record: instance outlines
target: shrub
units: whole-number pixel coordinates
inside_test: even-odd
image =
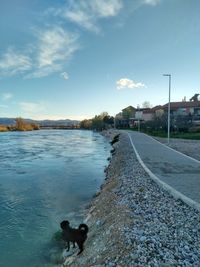
[[[189,132],[194,133],[200,133],[200,126],[193,126],[195,127],[191,127],[189,130]]]
[[[0,125],[0,132],[3,132],[8,131],[8,127],[4,125]]]

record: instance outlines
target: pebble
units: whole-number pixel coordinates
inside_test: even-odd
[[[105,229],[101,234],[101,239],[109,240],[100,250],[98,239],[95,242],[91,241],[92,245],[92,255],[87,255],[87,260],[85,257],[85,261],[90,263],[82,265],[86,267],[169,267],[200,267],[200,213],[179,200],[174,199],[171,195],[159,187],[148,175],[139,163],[133,151],[128,137],[126,133],[120,133],[120,142],[115,144],[115,152],[112,157],[106,170],[106,184],[114,177],[117,181],[117,185],[113,190],[116,196],[116,205],[127,208],[131,223],[122,227],[118,227],[116,232],[111,231],[107,221],[103,221],[103,216],[96,218],[94,224],[97,229]],[[123,237],[121,250],[112,245],[112,240],[118,240],[119,233]],[[85,255],[77,259],[72,266],[78,267],[81,266],[79,260],[80,258],[83,263]],[[103,257],[107,251],[110,256]],[[117,214],[112,214],[117,218]],[[96,255],[100,255],[98,259]]]
[[[200,266],[200,213],[188,206],[180,200],[176,200],[170,195],[158,186],[145,172],[137,160],[130,145],[128,140],[124,134],[122,142],[124,142],[121,154],[128,155],[126,163],[122,162],[123,167],[121,171],[122,175],[119,175],[120,186],[115,191],[118,196],[118,205],[127,205],[131,210],[131,215],[133,219],[133,224],[129,227],[123,227],[122,231],[124,232],[127,244],[131,244],[135,241],[137,250],[130,253],[130,257],[135,266],[141,267],[148,266],[156,267],[167,266],[174,267],[178,266],[181,267]]]

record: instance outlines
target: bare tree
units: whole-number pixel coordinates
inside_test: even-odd
[[[152,106],[149,101],[144,101],[142,104],[142,108],[151,108]]]

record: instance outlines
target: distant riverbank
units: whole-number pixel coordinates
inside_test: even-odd
[[[24,120],[21,118],[16,118],[15,120],[15,124],[13,125],[8,125],[10,126],[4,125],[0,125],[0,132],[13,131],[26,131],[39,130],[39,128],[40,128],[38,124],[34,123],[29,123]]]

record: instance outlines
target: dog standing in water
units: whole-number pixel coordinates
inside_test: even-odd
[[[81,254],[83,250],[83,245],[85,241],[87,238],[87,234],[89,229],[87,225],[85,224],[80,224],[78,228],[78,229],[71,228],[70,225],[69,221],[65,220],[60,223],[60,226],[62,230],[62,236],[63,240],[67,242],[67,251],[69,251],[70,247],[70,242],[73,242],[74,245],[74,247],[76,242],[80,250],[78,254],[77,255]]]

